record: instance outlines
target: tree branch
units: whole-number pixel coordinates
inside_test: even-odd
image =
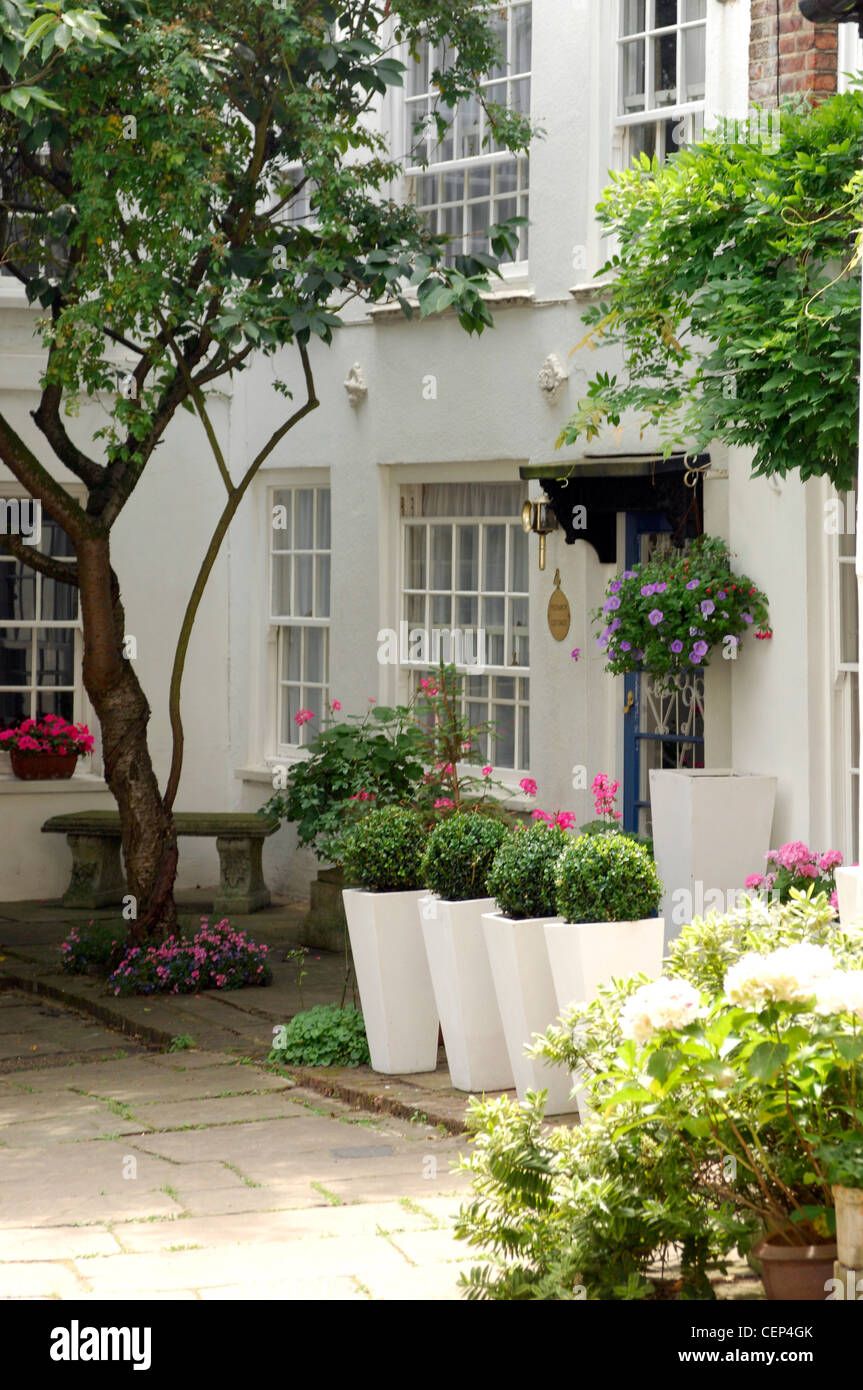
[[[79,582],[77,566],[71,563],[60,561],[44,555],[32,546],[25,544],[21,536],[0,534],[0,548],[11,554],[22,563],[35,570],[49,579],[78,588]]]
[[[89,488],[95,487],[102,480],[105,469],[85,455],[71,440],[60,417],[60,407],[63,391],[59,384],[52,383],[44,388],[39,406],[31,415],[35,423],[49,443],[58,459]],[[49,368],[55,349],[53,343],[49,353],[48,364]]]

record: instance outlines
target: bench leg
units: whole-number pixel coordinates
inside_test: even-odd
[[[119,837],[82,834],[68,834],[67,839],[73,858],[71,880],[62,900],[64,907],[96,908],[119,905],[126,891],[126,886],[121,863],[121,842]]]
[[[271,897],[263,876],[262,863],[263,840],[258,837],[217,837],[216,844],[220,861],[220,882],[218,896],[215,901],[213,910],[215,918],[228,917],[232,914],[248,914],[269,906],[271,902]]]

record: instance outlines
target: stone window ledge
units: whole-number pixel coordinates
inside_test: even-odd
[[[110,796],[110,790],[103,778],[92,774],[76,774],[71,779],[59,780],[38,780],[30,781],[19,779],[10,774],[0,773],[0,794],[41,794],[45,795],[104,792]]]

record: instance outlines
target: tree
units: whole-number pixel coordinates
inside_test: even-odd
[[[105,15],[96,8],[63,7],[62,0],[49,0],[49,4],[37,0],[0,0],[0,106],[10,111],[25,112],[30,106],[56,107],[57,103],[47,93],[41,83],[61,61],[71,46],[72,54],[95,50],[101,45],[117,47],[117,40],[106,26]],[[35,48],[40,62],[27,64],[26,60]]]
[[[491,230],[491,250],[444,264],[445,240],[431,235],[417,212],[388,198],[388,184],[401,171],[367,114],[405,70],[395,51],[417,58],[423,35],[446,48],[446,66],[433,74],[440,98],[432,119],[443,129],[460,98],[481,95],[480,78],[498,56],[488,0],[344,0],[339,4],[291,0],[199,0],[182,8],[157,0],[138,11],[116,0],[103,8],[118,45],[40,73],[50,106],[0,111],[0,257],[45,309],[41,332],[47,357],[35,422],[52,454],[86,487],[87,501],[81,505],[0,415],[0,459],[72,541],[74,564],[63,565],[6,536],[2,542],[19,560],[79,590],[84,636],[83,681],[102,728],[106,779],[119,805],[129,890],[140,907],[130,935],[137,942],[176,928],[173,888],[177,854],[172,812],[182,765],[181,683],[186,649],[201,597],[232,518],[260,467],[283,437],[318,405],[308,349],[312,335],[329,345],[348,302],[396,297],[409,316],[408,286],[414,286],[422,314],[452,307],[467,332],[481,332],[492,320],[482,292],[518,235],[511,221]],[[148,701],[123,650],[124,616],[119,584],[111,560],[111,531],[181,408],[197,412],[225,488],[225,502],[183,620],[171,681],[172,766],[162,795],[147,746]],[[305,399],[289,408],[239,480],[231,479],[206,403],[212,383],[246,368],[255,353],[274,354],[288,347],[299,355]],[[96,450],[79,440],[67,420],[81,398],[99,393],[112,401]],[[493,134],[516,150],[530,139],[527,121],[487,106]],[[117,347],[135,361],[126,390],[117,394]],[[290,220],[299,197],[310,196],[314,220]],[[22,49],[21,80],[42,59]]]
[[[625,410],[640,412],[644,423],[659,426],[664,452],[705,449],[712,440],[754,448],[753,475],[827,476],[840,490],[853,486],[857,456],[860,337],[860,226],[863,183],[859,168],[863,122],[863,94],[855,90],[812,109],[784,108],[781,117],[781,143],[777,150],[754,139],[727,140],[720,130],[661,166],[644,155],[628,171],[615,175],[598,208],[599,219],[619,247],[600,273],[612,275],[608,296],[584,316],[590,330],[578,348],[605,341],[622,346],[626,378],[596,373],[556,446],[594,439],[605,421],[617,426]]]

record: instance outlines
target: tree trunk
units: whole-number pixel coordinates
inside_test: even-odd
[[[106,780],[119,806],[128,891],[134,900],[129,944],[159,941],[178,929],[173,892],[177,860],[176,835],[172,815],[164,806],[148,749],[147,736],[150,708],[130,661],[124,655],[124,613],[117,579],[111,568],[108,537],[84,540],[77,548],[84,641],[83,681],[101,725]]]

